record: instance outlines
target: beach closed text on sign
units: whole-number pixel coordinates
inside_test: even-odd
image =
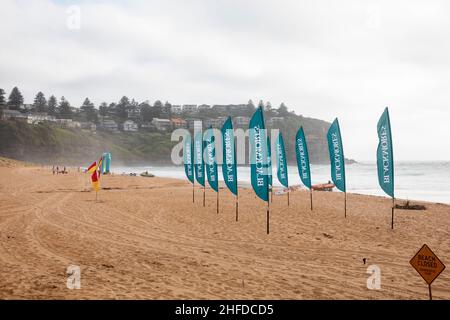
[[[434,281],[445,268],[445,266],[426,244],[424,244],[414,257],[410,261],[410,263],[422,277],[429,285]]]

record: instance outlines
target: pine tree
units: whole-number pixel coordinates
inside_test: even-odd
[[[53,95],[49,98],[48,103],[48,114],[53,116],[56,115],[57,111],[57,105],[58,105],[56,97]]]
[[[4,106],[6,103],[5,98],[4,94],[5,96],[5,92],[4,90],[0,88],[0,107]]]
[[[34,100],[34,101],[33,105],[35,110],[38,112],[47,112],[47,102],[45,97],[43,93],[42,92],[38,92]]]
[[[172,104],[169,102],[167,100],[162,108],[162,113],[165,117],[170,118],[171,116],[171,112]]]
[[[163,104],[162,103],[160,100],[156,100],[154,104],[152,109],[153,117],[156,118],[160,118],[162,115]]]
[[[70,103],[66,100],[64,96],[62,96],[60,102],[59,107],[59,111],[61,118],[66,119],[70,119],[72,115],[71,106],[70,108]]]
[[[127,111],[130,106],[130,102],[128,98],[129,97],[123,96],[119,102],[116,106],[116,116],[124,120],[126,119],[128,115]]]
[[[21,93],[17,87],[14,87],[10,94],[9,98],[8,99],[8,105],[11,110],[19,110],[21,106],[22,106],[24,101],[23,97]]]
[[[152,107],[148,102],[149,101],[146,101],[140,104],[141,113],[141,116],[143,121],[146,122],[152,121],[153,117],[154,117]]]
[[[278,114],[283,117],[288,115],[289,113],[287,108],[285,104],[283,103],[281,103],[279,108],[278,109]]]
[[[252,100],[249,100],[247,104],[246,115],[250,117],[252,116],[256,109],[254,104]]]
[[[96,122],[98,118],[97,115],[94,104],[87,98],[86,98],[83,104],[80,108],[84,114],[87,121],[92,121]]]
[[[107,115],[108,111],[108,104],[106,102],[102,102],[99,107],[99,114],[103,117],[105,117]]]
[[[264,104],[263,100],[260,100],[258,104],[258,109],[260,107],[264,109]]]

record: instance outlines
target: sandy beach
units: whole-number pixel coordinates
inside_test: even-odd
[[[196,203],[192,204],[192,186],[183,180],[121,176],[101,176],[102,187],[96,203],[87,175],[72,169],[68,175],[53,175],[50,169],[1,161],[0,166],[0,299],[424,299],[428,299],[428,287],[416,271],[410,266],[409,261],[425,242],[448,267],[432,285],[434,299],[450,299],[450,205],[425,203],[427,211],[396,211],[395,230],[390,230],[390,199],[349,194],[347,219],[343,219],[343,193],[314,193],[315,209],[311,212],[309,206],[309,193],[303,190],[291,193],[291,206],[287,208],[286,195],[275,195],[271,210],[271,234],[266,235],[266,207],[249,188],[240,190],[240,220],[235,222],[234,197],[225,189],[220,189],[220,213],[216,214],[216,195],[209,189],[206,193],[206,208],[202,208],[202,190],[196,189]],[[81,266],[81,290],[69,290],[66,286],[66,268],[71,265]],[[369,290],[366,286],[368,265],[378,265],[381,270],[381,290]]]

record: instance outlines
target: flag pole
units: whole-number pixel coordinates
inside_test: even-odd
[[[432,297],[431,284],[428,285],[429,289],[429,299],[432,300]]]
[[[395,197],[392,197],[392,210],[391,225],[391,229],[394,229],[394,218],[395,202]]]
[[[219,188],[217,191],[217,213],[219,213]]]
[[[288,187],[287,194],[287,203],[289,207],[290,205],[290,190]]]
[[[310,190],[310,197],[311,211],[313,211],[313,192],[311,188]]]
[[[205,185],[203,187],[203,207],[205,207],[205,196],[206,182]]]
[[[235,201],[236,199],[235,205],[236,203],[236,221],[238,221],[238,194],[236,194]]]
[[[269,234],[270,230],[270,221],[269,223],[270,217],[270,208],[269,199],[267,202],[267,214],[266,218],[267,230],[267,234]]]
[[[345,217],[346,219],[347,211],[347,194],[346,192],[344,193],[345,197],[344,204],[345,209],[344,211]]]
[[[193,183],[192,181],[192,202],[195,203],[195,194],[194,196],[195,192],[194,181]]]
[[[98,198],[98,191],[96,191],[96,197],[95,201],[97,202]]]

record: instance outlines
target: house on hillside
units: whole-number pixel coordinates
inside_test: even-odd
[[[77,121],[73,121],[72,119],[55,119],[55,123],[59,126],[63,128],[73,128],[71,129],[77,128],[81,128],[81,123]]]
[[[202,120],[195,118],[186,118],[187,126],[190,129],[194,129],[195,124],[198,123],[199,125],[202,124]]]
[[[140,119],[141,117],[141,108],[138,106],[136,106],[131,109],[128,109],[127,112],[127,118],[130,119]]]
[[[243,128],[247,128],[249,124],[251,118],[243,116],[237,116],[239,117],[235,117],[234,119],[236,127]]]
[[[158,131],[168,131],[172,129],[172,124],[170,120],[168,119],[153,118],[152,122],[151,123],[155,126]]]
[[[1,113],[2,120],[14,120],[27,121],[27,115],[15,110],[4,109]]]
[[[138,124],[132,120],[126,120],[123,124],[123,130],[127,132],[137,132],[138,130]]]
[[[143,122],[140,127],[141,131],[142,130],[153,132],[157,130],[154,124],[150,122]]]
[[[33,113],[27,115],[27,123],[30,124],[37,124],[45,122],[56,122],[56,118],[53,116],[51,116],[46,113]]]
[[[198,110],[199,112],[209,110],[211,109],[211,106],[206,104],[203,104],[198,106]]]
[[[181,105],[172,105],[171,108],[171,113],[174,114],[180,114],[182,112],[182,108]]]
[[[34,109],[34,105],[32,104],[24,104],[20,106],[19,109],[24,111],[27,112],[28,112]]]
[[[81,129],[89,130],[93,132],[97,131],[96,130],[96,126],[97,127],[95,123],[91,122],[81,122]]]
[[[203,122],[203,126],[204,128],[208,128],[211,127],[220,129],[223,125],[227,118],[228,117],[217,117],[219,118],[211,119],[207,119]]]
[[[114,120],[110,119],[100,119],[98,127],[100,129],[108,131],[117,132],[118,130],[118,125]]]
[[[197,112],[197,105],[183,105],[182,110],[182,112],[190,113],[194,113]]]
[[[172,118],[171,120],[172,126],[174,129],[183,128],[187,128],[187,122],[185,120],[177,118]]]

